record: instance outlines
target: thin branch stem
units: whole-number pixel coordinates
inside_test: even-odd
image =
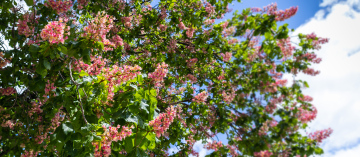
[[[72,60],[70,60],[69,65],[70,74],[71,80],[76,86],[76,88],[77,90],[80,103],[81,110],[83,118],[86,124],[88,124],[88,120],[87,122],[86,118],[84,114],[84,111],[81,99],[81,96],[79,90],[79,84],[75,82],[72,75],[71,64]]]

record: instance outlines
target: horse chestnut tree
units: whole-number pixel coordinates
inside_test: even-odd
[[[314,53],[329,39],[318,37],[314,34],[297,34],[296,44],[290,39],[287,24],[277,26],[278,22],[290,18],[299,10],[296,6],[285,10],[278,10],[276,3],[262,8],[251,8],[235,12],[232,18],[221,22],[214,22],[230,12],[228,6],[233,0],[160,0],[154,6],[150,0],[27,0],[21,5],[14,0],[5,0],[0,3],[1,17],[0,31],[4,38],[1,43],[0,53],[0,156],[21,156],[25,157],[42,156],[193,156],[200,155],[193,148],[195,142],[202,141],[205,149],[213,150],[209,156],[254,156],[258,157],[281,156],[305,156],[324,153],[318,145],[332,133],[331,129],[320,130],[309,134],[300,133],[316,116],[318,110],[311,104],[312,98],[300,92],[309,85],[303,80],[285,80],[282,75],[303,73],[316,76],[320,72],[311,68],[311,64],[317,64],[322,60]],[[169,148],[176,148],[177,152],[169,152]],[[219,134],[227,139],[218,139]]]

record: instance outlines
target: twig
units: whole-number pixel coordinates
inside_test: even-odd
[[[79,89],[79,84],[74,81],[72,74],[71,68],[71,64],[72,60],[70,60],[69,65],[70,74],[71,80],[76,86],[77,90],[80,103],[81,110],[83,118],[86,124],[88,124],[88,122],[85,117],[84,112],[83,106],[82,104],[81,97],[80,93],[78,89]]]

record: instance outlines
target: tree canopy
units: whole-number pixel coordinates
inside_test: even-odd
[[[233,0],[162,0],[154,2],[147,0],[25,0],[26,4],[11,0],[2,0],[0,4],[0,32],[2,36],[0,51],[0,156],[113,156],[199,156],[193,147],[196,141],[202,141],[205,149],[214,150],[209,156],[254,156],[258,157],[281,156],[306,156],[324,153],[318,145],[333,132],[330,128],[307,134],[301,133],[308,128],[308,123],[315,119],[318,110],[311,104],[312,97],[302,94],[302,89],[310,87],[305,80],[286,80],[282,76],[302,73],[315,76],[320,73],[310,66],[321,62],[314,52],[329,39],[318,37],[314,34],[293,34],[286,24],[277,24],[291,17],[299,10],[296,6],[285,10],[278,10],[276,4],[271,4],[263,8],[251,8],[234,12],[232,18],[218,22],[231,10],[228,6]]]

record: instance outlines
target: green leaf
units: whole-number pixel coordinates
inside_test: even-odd
[[[92,129],[92,125],[90,124],[85,125],[87,126],[81,127],[81,133],[84,135],[89,134],[89,133]]]
[[[125,140],[125,151],[128,153],[130,153],[132,150],[134,146],[134,139],[131,137],[127,137]]]
[[[47,60],[48,59],[44,59],[44,65],[47,70],[50,70],[51,69],[51,65],[50,64]]]
[[[86,136],[85,139],[84,143],[85,145],[92,142],[94,138],[95,137],[91,134],[90,134]]]
[[[153,150],[151,149],[155,149],[156,143],[156,137],[154,133],[150,133],[145,137],[149,140],[149,144],[148,149]]]
[[[39,52],[40,48],[38,45],[34,44],[32,44],[29,49],[30,52]],[[31,1],[33,0],[29,0]]]
[[[25,1],[28,6],[32,6],[33,4],[33,0],[25,0]]]
[[[149,112],[147,108],[149,105],[144,102],[146,100],[142,100],[140,103],[140,108],[145,111],[146,111],[147,114],[149,114]]]
[[[70,133],[73,133],[74,132],[73,127],[71,124],[72,123],[67,122],[65,123],[63,123],[62,126],[63,130],[66,136],[67,135]]]
[[[135,116],[129,115],[125,120],[126,122],[135,123],[137,124],[138,122],[138,118]]]
[[[78,74],[82,77],[86,76],[90,76],[89,75],[87,72],[83,71],[82,71]]]
[[[41,75],[44,76],[48,75],[47,74],[47,70],[43,67],[45,66],[38,65],[36,69],[36,72]]]
[[[316,154],[320,155],[324,153],[324,151],[320,148],[316,148],[315,150],[315,154]]]
[[[67,48],[64,46],[59,47],[61,48],[61,52],[65,54],[67,54]]]

